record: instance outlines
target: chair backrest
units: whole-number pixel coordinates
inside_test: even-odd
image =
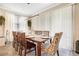
[[[49,31],[45,31],[39,30],[35,30],[34,33],[36,35],[42,36],[49,37]]]
[[[20,43],[23,44],[25,43],[25,33],[20,33]]]
[[[16,40],[16,32],[13,31],[12,33],[13,35],[13,39]]]
[[[49,54],[53,54],[51,53],[55,54],[58,48],[60,39],[63,33],[64,32],[59,32],[61,33],[55,33],[55,35],[50,45],[47,49],[47,51]]]
[[[20,32],[17,32],[17,42],[21,42],[21,36],[20,38],[21,34]]]

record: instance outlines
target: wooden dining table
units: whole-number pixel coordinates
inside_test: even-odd
[[[46,37],[42,36],[43,37],[33,36],[29,36],[31,35],[27,36],[26,37],[26,38],[28,41],[36,43],[36,56],[41,56],[41,49],[42,43],[43,43],[48,40],[52,41],[51,40],[50,37]]]

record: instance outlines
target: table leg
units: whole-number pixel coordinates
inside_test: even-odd
[[[52,42],[52,38],[50,38],[50,44]]]
[[[37,42],[36,49],[36,54],[37,56],[41,56],[41,45],[42,43],[41,42]]]
[[[59,50],[57,50],[57,54],[59,57]]]

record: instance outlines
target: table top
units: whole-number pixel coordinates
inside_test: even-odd
[[[48,40],[49,39],[51,38],[49,37],[42,36],[38,36],[28,35],[30,36],[26,36],[26,40],[27,39],[31,41],[38,42],[44,42]]]

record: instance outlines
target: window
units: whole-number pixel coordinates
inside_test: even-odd
[[[20,17],[16,16],[12,21],[12,25],[13,31],[16,31],[25,32],[25,25],[26,21],[24,20],[27,18],[23,17]]]

